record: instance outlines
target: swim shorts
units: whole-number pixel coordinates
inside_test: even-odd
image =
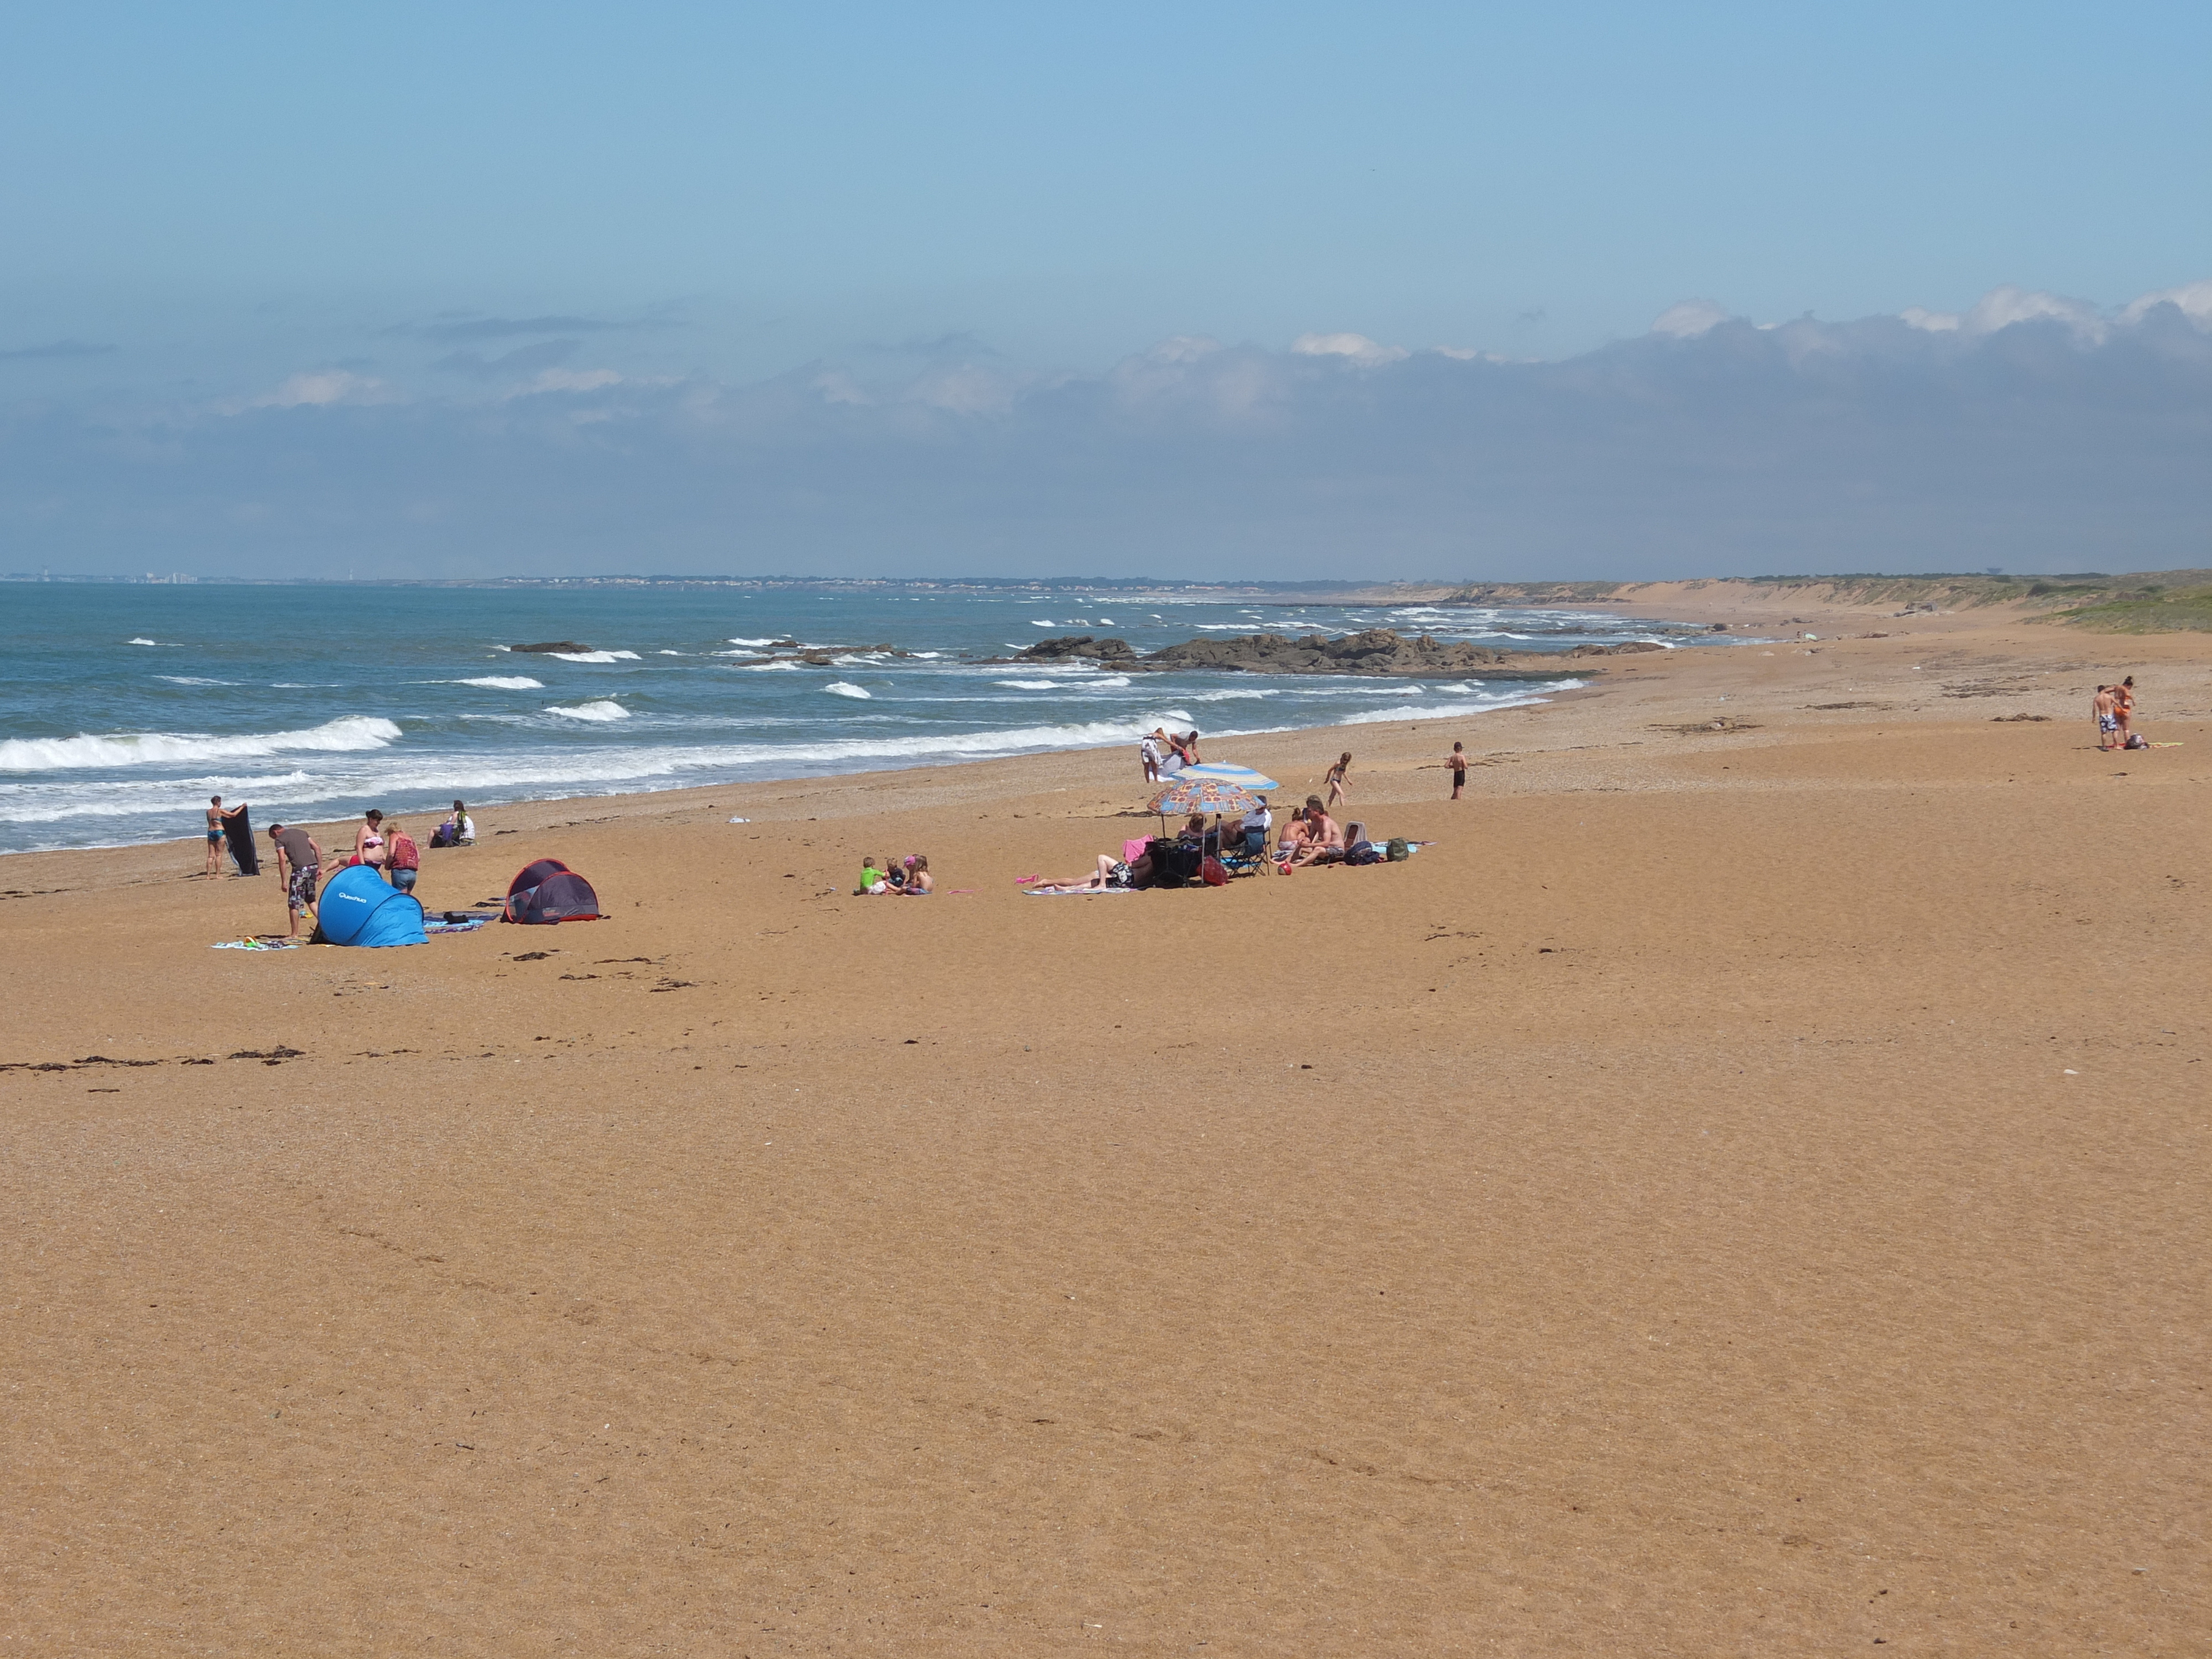
[[[289,885],[288,893],[289,909],[296,915],[313,907],[316,902],[319,866],[295,867]]]
[[[2100,732],[2113,732],[2118,729],[2117,715],[2108,714],[2099,715],[2098,721]]]

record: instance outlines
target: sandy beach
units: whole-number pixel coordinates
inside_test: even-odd
[[[1265,769],[1302,797],[1351,748],[1353,818],[1432,843],[1406,864],[1096,900],[1024,897],[1018,876],[1079,872],[1147,823],[1134,751],[1092,750],[883,775],[485,809],[475,848],[425,854],[420,894],[434,909],[496,896],[526,859],[557,855],[594,881],[610,919],[556,928],[494,927],[399,951],[210,950],[284,921],[276,880],[202,880],[198,842],[0,859],[7,1249],[0,1638],[23,1654],[1170,1654],[2203,1653],[2212,1626],[2206,1472],[2212,638],[2070,632],[1998,607],[1950,617],[1759,605],[1739,585],[1670,594],[1667,613],[1819,635],[1813,641],[1592,659],[1587,690],[1522,710],[1224,740],[1206,757]],[[2099,754],[2087,712],[2094,683],[2134,672],[2153,751]],[[922,851],[940,884],[928,902],[852,897],[861,856]],[[1461,803],[1437,764],[1457,738],[1478,761]]]

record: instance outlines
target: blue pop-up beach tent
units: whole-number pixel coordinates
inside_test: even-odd
[[[352,866],[339,870],[324,887],[317,907],[320,938],[331,944],[360,946],[397,946],[427,943],[423,911],[418,900],[388,885],[374,866]]]

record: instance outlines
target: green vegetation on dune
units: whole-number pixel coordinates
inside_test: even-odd
[[[2086,572],[2044,575],[1953,573],[1898,575],[1869,573],[1688,580],[1685,586],[1743,585],[1764,590],[1779,602],[1962,610],[1995,605],[2021,605],[2050,613],[2035,617],[2115,631],[2212,630],[2212,570],[2191,569],[2121,574]],[[1648,583],[1555,582],[1552,583],[1474,583],[1458,587],[1432,603],[1551,605],[1635,601]]]
[[[2212,631],[2212,584],[2170,588],[2154,585],[2134,594],[2062,611],[2038,620],[2061,622],[2106,633],[2145,633],[2181,631]]]

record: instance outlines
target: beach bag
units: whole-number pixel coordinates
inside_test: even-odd
[[[2145,749],[2150,746],[2142,733],[2130,733],[2124,746],[2126,750],[2137,750]]]
[[[1349,865],[1362,866],[1384,861],[1385,854],[1370,841],[1363,840],[1347,848],[1345,854],[1345,862]]]
[[[1404,861],[1410,857],[1412,849],[1407,841],[1402,837],[1393,837],[1388,842],[1385,851],[1385,857],[1389,861]]]
[[[441,824],[434,833],[430,845],[434,848],[442,848],[453,846],[455,838],[455,833],[451,824]]]
[[[1200,866],[1200,877],[1205,884],[1216,887],[1224,885],[1229,878],[1225,867],[1217,857],[1206,856]]]

